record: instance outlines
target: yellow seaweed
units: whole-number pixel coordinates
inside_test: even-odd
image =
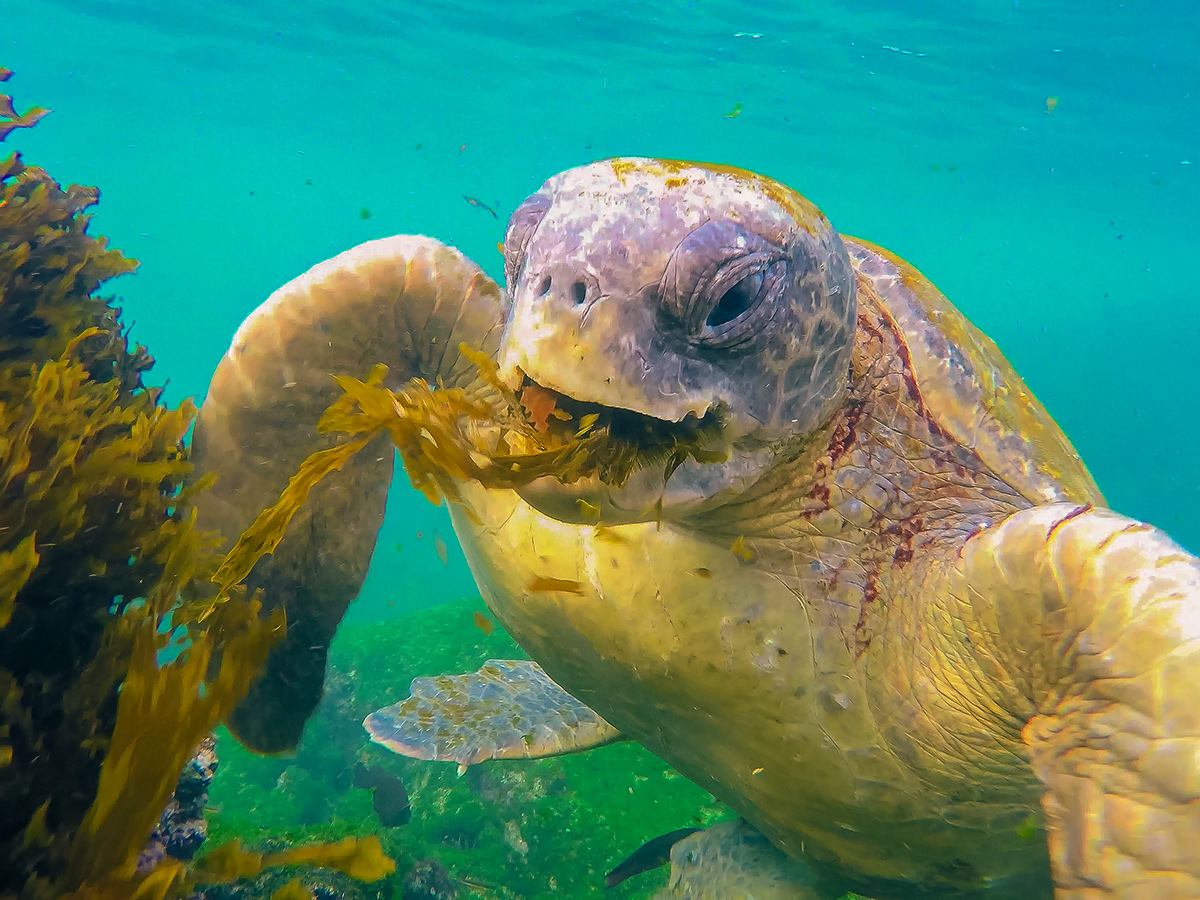
[[[188,400],[173,410],[158,403],[159,391],[141,383],[153,361],[143,347],[130,347],[116,306],[95,292],[109,278],[132,271],[137,264],[88,234],[86,210],[98,200],[96,189],[73,186],[66,190],[15,154],[0,162],[0,645],[0,769],[0,898],[17,885],[26,900],[63,897],[159,900],[185,895],[196,881],[185,865],[167,859],[148,875],[135,872],[137,858],[194,747],[240,701],[284,627],[283,613],[261,618],[258,601],[238,587],[239,577],[269,546],[250,537],[235,558],[222,561],[216,535],[198,533],[189,503],[210,479],[184,484],[191,468],[183,439],[197,411]],[[325,853],[309,847],[296,859],[372,876],[387,864],[379,846],[348,847],[339,842]],[[158,664],[169,632],[183,627],[187,641],[172,663]]]
[[[359,880],[376,881],[395,871],[395,863],[384,854],[378,836],[370,835],[360,838],[349,836],[337,842],[326,844],[314,844],[291,848],[276,854],[260,854],[242,849],[240,842],[234,839],[209,852],[200,860],[195,869],[197,883],[217,883],[258,876],[265,869],[277,866],[298,864],[315,865],[336,869]]]
[[[577,421],[561,407],[549,412],[546,399],[531,404],[500,380],[493,360],[463,343],[458,349],[476,366],[480,378],[497,396],[492,402],[476,399],[460,388],[434,388],[421,378],[412,379],[396,392],[382,386],[387,367],[376,365],[365,381],[345,376],[333,376],[344,392],[326,411],[317,426],[323,433],[341,433],[356,440],[314,453],[303,464],[275,505],[261,514],[231,558],[249,549],[276,546],[307,493],[325,474],[338,468],[379,433],[388,432],[401,456],[411,484],[433,502],[458,499],[457,481],[475,481],[491,489],[516,489],[548,475],[569,484],[589,476],[619,487],[640,467],[662,465],[666,478],[689,457],[706,464],[726,460],[726,452],[709,448],[720,431],[719,417],[683,424],[666,423],[630,413],[617,413],[638,420],[639,433],[632,437],[616,434],[614,423],[603,418],[612,411],[586,412]],[[222,575],[222,585],[249,570],[241,561]]]

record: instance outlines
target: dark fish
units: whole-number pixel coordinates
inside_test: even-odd
[[[480,208],[491,214],[494,218],[498,220],[498,215],[490,206],[475,198],[464,194],[463,199],[473,206]]]
[[[403,825],[409,822],[411,815],[410,803],[405,787],[400,779],[382,768],[366,766],[360,762],[355,765],[353,775],[353,784],[355,788],[373,790],[373,807],[382,825],[392,827]]]
[[[660,867],[669,861],[671,849],[677,842],[700,830],[696,828],[682,828],[649,840],[605,876],[606,886],[610,888],[635,875]]]

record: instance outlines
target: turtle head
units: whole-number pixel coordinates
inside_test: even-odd
[[[692,459],[669,474],[646,468],[620,488],[584,481],[569,486],[543,479],[521,492],[536,506],[557,517],[581,521],[578,499],[601,509],[604,522],[633,521],[700,500],[754,478],[781,445],[821,427],[844,400],[855,324],[854,274],[842,240],[815,206],[787,187],[759,175],[729,167],[627,157],[596,163],[553,176],[512,214],[503,245],[507,286],[513,302],[500,353],[500,375],[514,388],[532,382],[573,401],[621,411],[628,421],[645,416],[669,427],[705,428],[723,462],[702,464]]]

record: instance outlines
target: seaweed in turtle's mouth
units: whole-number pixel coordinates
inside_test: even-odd
[[[514,393],[527,426],[533,429],[535,442],[538,435],[546,435],[548,444],[569,443],[595,435],[595,460],[601,471],[594,472],[604,481],[620,486],[635,469],[666,464],[666,478],[689,457],[705,462],[723,462],[727,455],[708,449],[722,436],[727,417],[719,405],[710,406],[701,417],[691,413],[677,422],[626,409],[578,399],[540,384],[520,370],[520,386]]]
[[[262,512],[231,552],[218,575],[235,585],[262,552],[271,552],[312,487],[386,432],[403,458],[410,481],[432,501],[459,499],[458,482],[472,481],[490,489],[518,489],[548,476],[568,485],[588,477],[621,489],[636,470],[662,465],[664,483],[690,458],[704,464],[726,462],[729,454],[721,449],[727,416],[721,405],[674,422],[574,398],[542,386],[522,375],[519,393],[499,379],[495,364],[488,355],[461,344],[459,349],[476,365],[491,394],[433,385],[416,377],[394,392],[383,385],[387,367],[377,364],[364,382],[347,376],[334,376],[344,393],[331,404],[318,423],[318,431],[343,435],[335,444],[310,454],[272,507]]]
[[[377,365],[365,381],[335,375],[344,392],[326,411],[317,427],[324,433],[343,433],[342,442],[307,458],[272,515],[281,516],[327,473],[338,468],[380,433],[389,433],[413,485],[433,501],[458,498],[457,482],[475,482],[488,489],[519,489],[547,476],[568,485],[589,478],[620,489],[637,470],[661,466],[665,483],[689,458],[705,464],[726,462],[729,457],[723,446],[727,413],[722,405],[674,423],[628,410],[573,398],[537,384],[522,373],[517,390],[500,380],[495,362],[486,354],[461,344],[460,351],[476,365],[485,390],[434,386],[416,377],[394,392],[383,385],[387,367]]]

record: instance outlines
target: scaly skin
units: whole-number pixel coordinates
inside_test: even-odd
[[[536,483],[518,494],[464,485],[454,525],[490,608],[554,680],[619,729],[722,798],[803,867],[806,898],[831,898],[850,888],[875,897],[1100,897],[1196,896],[1200,739],[1192,705],[1200,597],[1197,562],[1158,532],[1110,513],[1069,443],[993,345],[912,268],[868,243],[840,238],[813,206],[783,186],[740,170],[649,160],[616,160],[557,175],[512,216],[504,248],[511,302],[460,258],[393,295],[337,273],[360,271],[353,259],[296,282],[238,338],[247,347],[260,332],[276,339],[232,382],[215,381],[205,464],[234,473],[242,490],[221,501],[242,514],[261,508],[315,443],[310,428],[282,462],[269,458],[330,396],[297,402],[289,370],[307,366],[310,394],[326,370],[363,374],[376,360],[403,367],[399,375],[442,373],[411,358],[449,320],[416,300],[453,279],[473,328],[454,333],[495,353],[503,373],[587,400],[675,420],[718,408],[726,419],[724,464],[685,463],[668,479],[646,469],[625,485]],[[348,515],[382,501],[378,479],[361,482],[370,497],[326,496],[285,543],[296,565],[350,559],[353,577],[337,591],[307,597],[309,571],[292,575],[293,622],[312,608],[327,634],[358,582],[374,520],[351,521],[353,540],[329,537]],[[288,700],[286,680],[269,679],[246,713]],[[529,589],[545,577],[580,582],[581,595]],[[742,314],[718,316],[735,285],[750,285]],[[442,253],[432,243],[391,247],[402,269],[406,253]],[[257,449],[242,460],[240,445],[264,421]],[[273,590],[290,582],[268,569],[261,580]],[[330,350],[311,362],[291,347]]]

